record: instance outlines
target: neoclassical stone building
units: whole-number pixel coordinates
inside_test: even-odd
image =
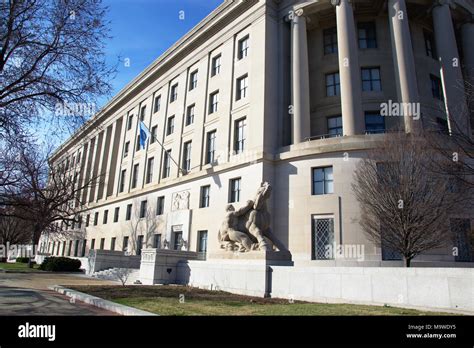
[[[83,256],[91,249],[122,250],[139,255],[142,248],[167,248],[211,253],[219,249],[217,234],[228,203],[239,207],[254,195],[261,182],[268,181],[274,186],[268,209],[272,212],[272,231],[291,254],[295,264],[335,264],[321,252],[328,243],[364,245],[364,263],[377,265],[395,258],[369,242],[358,224],[359,208],[351,190],[352,175],[357,162],[385,131],[402,126],[409,132],[413,127],[447,126],[447,111],[466,104],[465,95],[459,91],[459,81],[473,79],[474,57],[474,2],[470,0],[437,1],[429,0],[319,1],[261,0],[257,1],[226,1],[169,49],[123,89],[96,115],[53,154],[51,160],[72,173],[78,172],[80,183],[103,173],[97,185],[81,193],[81,198],[87,205],[80,224],[75,224],[76,237],[66,240],[42,240],[43,249],[53,254]],[[381,103],[389,102],[420,103],[420,120],[413,114],[403,117],[381,117]],[[421,259],[439,261],[467,261],[444,251],[436,251]],[[142,150],[139,140],[139,121],[148,127],[152,138]],[[454,116],[467,132],[471,132],[468,118]]]

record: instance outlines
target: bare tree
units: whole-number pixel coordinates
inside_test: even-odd
[[[131,254],[136,254],[137,250],[138,236],[144,236],[143,243],[146,246],[150,245],[153,237],[158,227],[156,215],[154,211],[147,200],[147,205],[144,212],[141,211],[141,200],[135,199],[132,207],[135,207],[134,211],[131,217],[129,227],[129,235],[131,246],[128,250]]]
[[[423,137],[399,132],[385,135],[378,147],[370,152],[368,156],[360,161],[354,175],[353,191],[361,207],[360,223],[370,240],[378,246],[397,252],[403,256],[405,266],[409,267],[412,259],[426,251],[447,246],[452,239],[448,222],[450,213],[459,213],[469,198],[462,194],[463,190],[455,189],[449,176],[428,171],[434,161],[439,161],[441,166],[447,160],[435,152]]]
[[[30,123],[37,120],[43,114],[56,112],[58,103],[78,117],[59,119],[72,121],[74,126],[84,123],[83,115],[75,109],[71,110],[68,104],[94,104],[97,97],[108,93],[111,89],[109,79],[116,68],[109,68],[105,62],[104,43],[109,36],[105,19],[106,9],[99,0],[73,0],[61,1],[39,0],[5,0],[0,3],[0,133],[19,134]]]
[[[31,234],[31,229],[28,223],[25,221],[16,217],[8,216],[4,213],[0,213],[0,245],[4,246],[7,254],[5,256],[8,260],[8,249],[7,245],[13,245],[26,244],[30,242]],[[2,212],[6,208],[0,209],[0,210]]]

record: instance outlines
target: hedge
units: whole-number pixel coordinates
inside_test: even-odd
[[[80,271],[81,261],[65,257],[46,257],[39,268],[40,270],[58,272],[76,272]]]
[[[28,263],[30,259],[27,257],[17,257],[16,260],[17,263]]]

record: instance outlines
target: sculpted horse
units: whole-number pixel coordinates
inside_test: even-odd
[[[218,236],[221,247],[227,250],[241,251],[260,250],[274,250],[274,242],[276,241],[271,234],[270,227],[271,218],[267,208],[266,202],[270,197],[272,188],[267,181],[261,184],[253,201],[248,201],[245,206],[236,211],[232,205],[228,205],[226,210],[227,212],[226,217],[219,231]]]

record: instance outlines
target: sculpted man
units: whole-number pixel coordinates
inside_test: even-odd
[[[259,243],[253,243],[249,237],[244,233],[237,230],[238,222],[239,217],[245,215],[253,206],[255,202],[248,200],[245,206],[242,207],[236,211],[232,204],[228,204],[226,207],[226,215],[221,227],[220,232],[220,237],[221,241],[229,241],[228,246],[231,246],[231,241],[235,242],[239,247],[238,251],[248,251],[256,249]]]

